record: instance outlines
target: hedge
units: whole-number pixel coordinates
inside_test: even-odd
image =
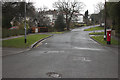
[[[18,30],[14,29],[12,30],[6,29],[2,29],[2,38],[13,36],[24,35],[25,31],[22,29]]]

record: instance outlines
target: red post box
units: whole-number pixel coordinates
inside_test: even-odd
[[[107,33],[107,44],[111,44],[111,30],[108,30]]]

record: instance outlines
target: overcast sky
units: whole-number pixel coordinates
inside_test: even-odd
[[[95,11],[94,6],[99,2],[103,2],[104,4],[105,0],[79,0],[77,1],[83,2],[86,6],[84,11],[80,13],[84,14],[84,13],[88,8],[89,14],[94,13],[94,9]],[[37,8],[40,8],[45,6],[46,7],[49,9],[53,9],[53,3],[59,0],[32,0],[32,2],[34,2],[34,6]],[[30,0],[30,1],[31,1],[31,0]]]

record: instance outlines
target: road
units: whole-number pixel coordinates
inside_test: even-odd
[[[118,54],[116,49],[113,49],[108,47],[102,46],[94,41],[89,37],[88,32],[83,31],[83,28],[79,28],[77,29],[73,29],[72,31],[64,33],[65,34],[59,34],[55,35],[39,44],[37,48],[31,49],[30,51],[22,52],[24,53],[9,56],[3,57],[3,78],[46,78],[57,77],[59,76],[54,74],[57,74],[58,73],[60,77],[65,78],[117,78],[118,76]],[[53,75],[49,75],[49,73],[52,74],[50,73],[54,72]]]

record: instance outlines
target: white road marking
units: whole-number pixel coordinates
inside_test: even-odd
[[[64,53],[64,51],[47,51],[43,53],[49,53],[47,54],[52,53]]]
[[[90,59],[86,59],[86,57],[76,57],[72,59],[75,61],[79,61],[77,60],[84,62],[90,62],[91,60]]]
[[[45,43],[46,46],[48,43]]]
[[[86,48],[78,47],[74,47],[74,49],[78,49],[85,50],[98,50],[96,51],[101,50],[103,49],[91,48]]]

